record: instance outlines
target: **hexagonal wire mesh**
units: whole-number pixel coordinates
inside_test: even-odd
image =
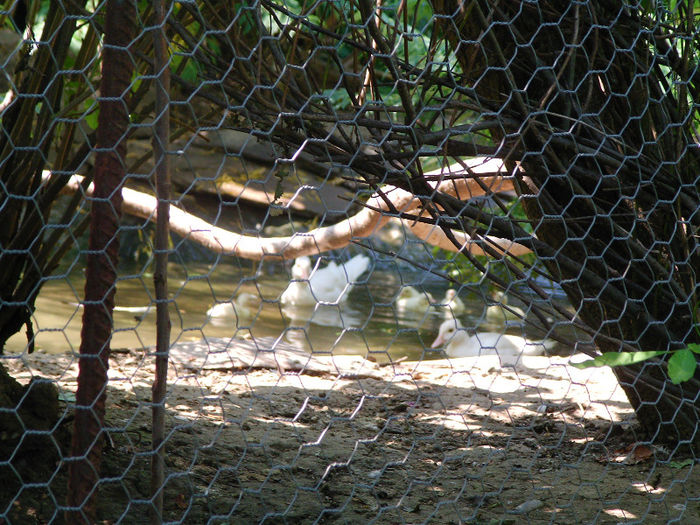
[[[118,4],[136,20],[134,34],[121,45],[104,45],[106,1],[7,1],[0,10],[3,83],[1,169],[0,335],[2,339],[0,402],[0,519],[12,523],[60,521],[73,496],[66,490],[71,433],[105,445],[87,491],[98,507],[77,498],[85,520],[130,523],[164,520],[179,523],[345,522],[366,523],[548,522],[553,523],[693,523],[700,520],[697,344],[700,181],[697,2],[417,1],[187,1],[169,3],[166,24],[159,24],[150,2]],[[156,318],[153,285],[155,190],[152,141],[158,77],[153,34],[165,35],[168,47],[172,205],[168,306],[172,322],[165,418],[162,516],[149,483]],[[88,184],[98,174],[91,152],[119,153],[115,145],[100,148],[96,119],[109,102],[128,114],[123,215],[113,240],[121,245],[115,278],[98,301],[84,302],[88,210],[97,200]],[[109,383],[97,391],[107,413],[76,400],[83,303],[94,306],[113,323],[109,343]],[[128,57],[114,96],[99,81],[106,48]],[[627,360],[614,368],[574,368],[571,361],[604,352]],[[103,430],[97,439],[71,418],[83,406]],[[119,129],[103,115],[99,129]],[[652,352],[637,363],[638,351]]]

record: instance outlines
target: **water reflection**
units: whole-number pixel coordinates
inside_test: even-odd
[[[432,304],[424,311],[400,310],[394,304],[402,283],[408,283],[435,297],[443,297],[448,286],[437,278],[416,273],[414,282],[408,280],[405,272],[375,269],[365,285],[357,285],[343,305],[318,305],[314,307],[282,307],[278,299],[288,283],[288,274],[282,265],[252,265],[248,269],[233,264],[203,265],[171,265],[169,277],[172,297],[169,304],[172,326],[171,341],[189,341],[212,337],[280,337],[310,352],[370,355],[379,361],[402,358],[419,359],[434,338],[445,311]],[[46,282],[37,301],[34,315],[36,348],[51,353],[79,352],[82,309],[79,304],[83,286],[81,273],[66,279],[57,279]],[[132,275],[119,279],[114,316],[115,329],[111,348],[141,348],[155,345],[155,303],[150,276]],[[494,331],[504,329],[504,324],[491,323],[486,317],[486,304],[479,294],[461,294],[466,310],[460,317],[464,324]],[[214,320],[206,314],[213,304],[229,301],[242,294],[250,294],[257,299],[249,308],[251,316],[225,316]],[[26,347],[26,335],[17,333],[5,346],[8,353],[22,353]],[[511,327],[516,334],[521,333],[521,327]]]
[[[354,307],[346,305],[328,305],[318,304],[315,306],[282,306],[282,314],[294,325],[299,325],[304,326],[310,323],[323,327],[332,328],[358,328],[364,326],[368,322],[367,311],[362,312]]]

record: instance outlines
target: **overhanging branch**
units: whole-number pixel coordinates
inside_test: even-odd
[[[408,213],[419,208],[421,204],[420,200],[407,191],[391,186],[384,186],[381,190],[384,196],[377,194],[372,195],[363,209],[353,216],[336,224],[284,237],[263,237],[238,234],[213,225],[174,206],[170,208],[170,230],[199,244],[214,252],[254,260],[265,258],[280,259],[291,259],[304,255],[316,254],[346,246],[355,238],[367,237],[380,229],[396,215],[391,213],[393,208],[401,213]],[[459,165],[426,173],[431,180],[442,174],[447,180],[428,181],[437,190],[464,200],[485,194],[487,189],[493,192],[509,191],[513,189],[512,181],[501,174],[503,164],[497,159],[486,160],[482,158],[469,161],[471,174],[469,178],[454,178],[466,172]],[[154,222],[157,217],[157,201],[155,197],[129,188],[123,188],[123,212]],[[457,251],[455,245],[438,226],[405,219],[398,219],[421,240],[449,251]],[[520,255],[531,252],[528,248],[507,239],[489,238],[489,242],[505,255]],[[459,240],[464,249],[475,255],[487,255],[465,232],[453,231],[453,235]],[[74,193],[81,190],[83,176],[73,175],[65,186],[64,193]],[[53,176],[47,170],[42,176],[44,184]],[[92,184],[85,191],[85,197],[92,197]],[[479,174],[481,185],[472,178],[473,174]]]

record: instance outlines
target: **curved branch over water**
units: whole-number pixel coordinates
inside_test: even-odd
[[[280,259],[291,259],[304,255],[310,255],[344,247],[353,239],[366,237],[376,232],[396,216],[391,207],[403,214],[414,212],[422,206],[420,200],[407,191],[391,186],[383,186],[380,193],[373,194],[358,213],[334,225],[317,228],[311,231],[283,237],[263,237],[238,234],[213,225],[174,206],[170,207],[170,230],[199,244],[214,252],[254,260],[265,258]],[[513,189],[512,179],[500,174],[503,168],[500,159],[475,159],[469,162],[472,174],[480,175],[480,183],[471,178],[464,177],[464,168],[457,166],[426,173],[428,177],[442,176],[450,179],[429,183],[438,191],[450,194],[463,200],[484,195],[487,189],[493,192],[509,191]],[[155,197],[129,188],[123,188],[123,212],[154,222],[157,217],[157,201]],[[402,218],[403,224],[422,240],[446,250],[457,251],[456,247],[439,226]],[[488,238],[492,247],[497,247],[503,254],[520,255],[531,252],[528,248],[507,239]],[[463,232],[453,230],[453,234],[462,244],[464,249],[475,255],[485,255],[484,250]],[[70,194],[79,191],[83,182],[83,176],[75,175],[70,178],[63,191]],[[93,185],[84,190],[87,197],[92,197]],[[51,177],[51,172],[43,172],[44,183]]]

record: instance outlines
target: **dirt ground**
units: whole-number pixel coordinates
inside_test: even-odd
[[[223,340],[175,345],[171,359],[167,417],[165,521],[181,523],[426,523],[445,524],[468,523],[665,523],[700,524],[700,464],[664,448],[644,446],[636,440],[634,415],[609,370],[578,370],[566,365],[565,358],[532,357],[515,368],[501,369],[495,357],[406,362],[385,366],[353,356],[309,356],[282,348],[275,352],[236,347]],[[112,354],[108,395],[108,434],[99,489],[99,523],[148,523],[150,474],[150,390],[154,369],[152,356],[123,349]],[[58,453],[49,461],[19,453],[0,466],[4,484],[0,523],[59,523],[66,490],[65,472]],[[78,365],[74,357],[37,354],[6,362],[12,374],[26,383],[35,374],[56,380],[67,419],[53,433],[56,449],[65,454]]]

